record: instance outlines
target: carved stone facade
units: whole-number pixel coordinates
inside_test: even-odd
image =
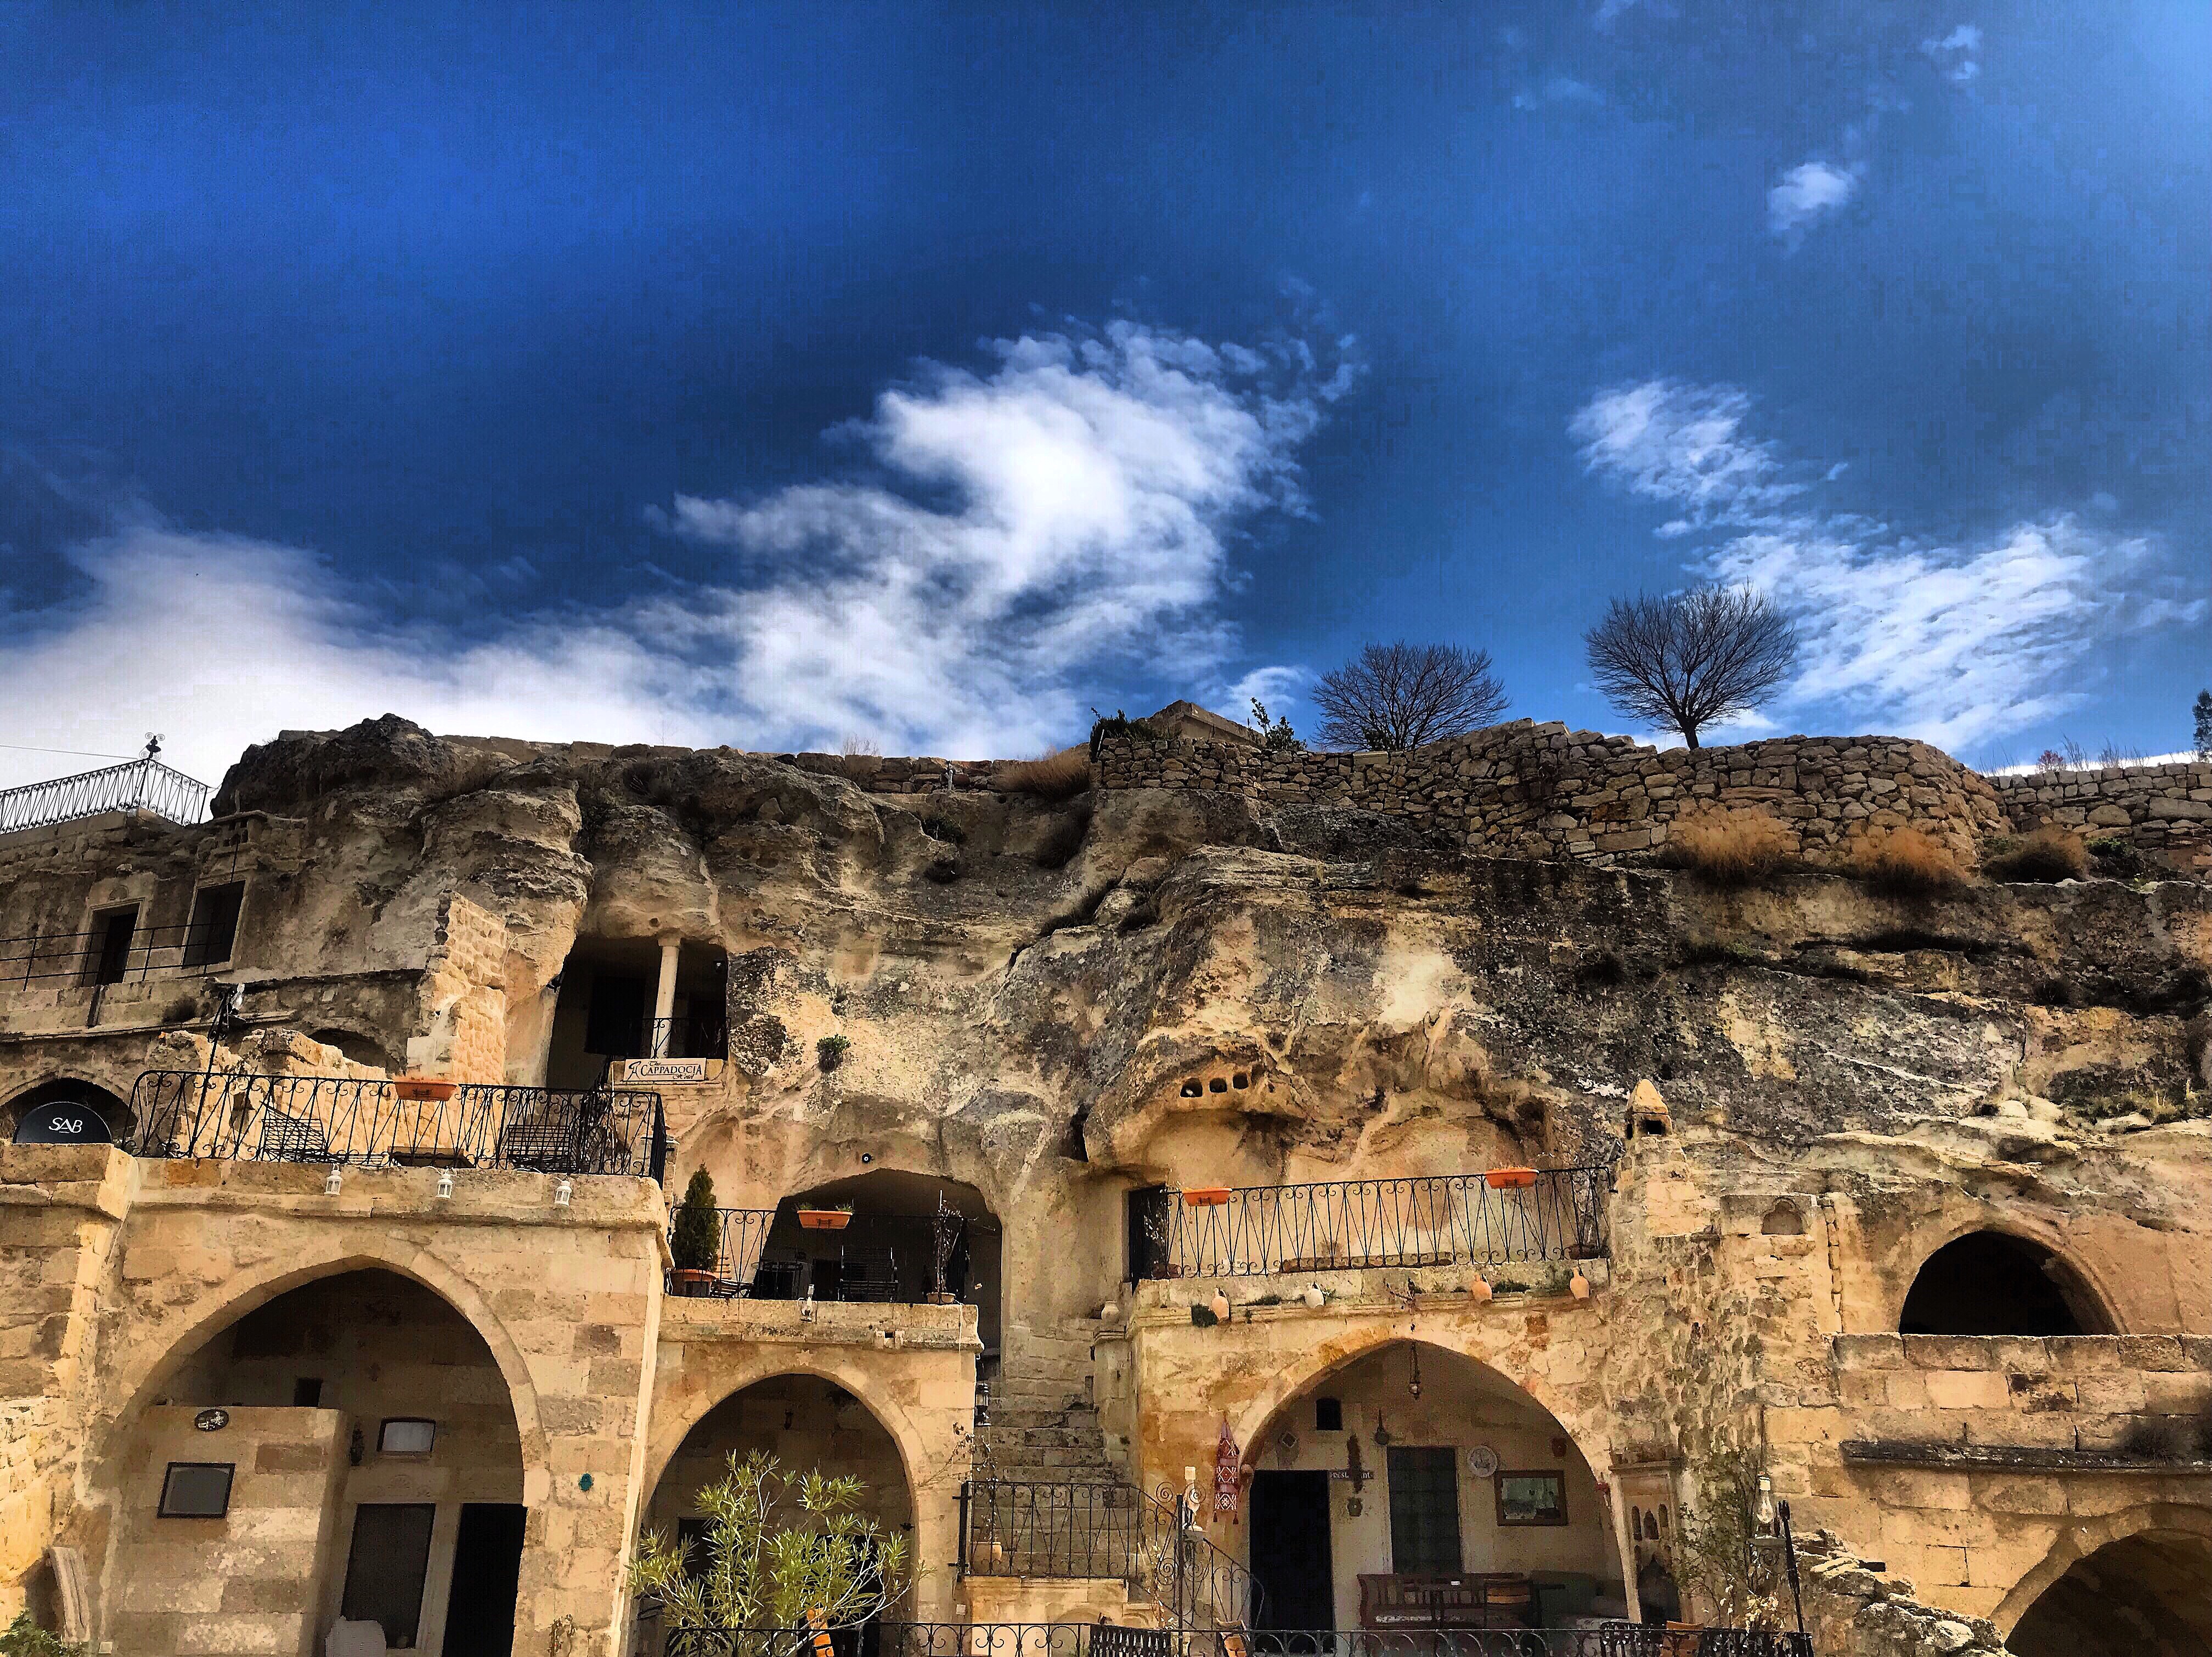
[[[337,1618],[375,1599],[352,1572],[368,1528],[420,1522],[427,1556],[406,1648],[449,1651],[481,1605],[472,1547],[514,1516],[517,1654],[644,1650],[623,1563],[641,1528],[672,1525],[722,1455],[752,1448],[868,1478],[873,1512],[913,1537],[923,1620],[1159,1620],[1162,1605],[1111,1570],[1006,1574],[1036,1536],[961,1528],[963,1485],[1198,1490],[1212,1555],[1257,1567],[1291,1501],[1311,1502],[1330,1554],[1299,1614],[1356,1626],[1369,1584],[1447,1545],[1462,1569],[1553,1581],[1550,1611],[1654,1610],[1726,1454],[1747,1455],[1793,1509],[1823,1653],[2075,1649],[2080,1564],[2126,1599],[2131,1650],[2191,1649],[2190,1561],[2212,1562],[2211,887],[2179,877],[1886,895],[1817,870],[1740,890],[1634,866],[1690,801],[1766,804],[1823,862],[1863,823],[1912,822],[1973,853],[2021,821],[2018,789],[1896,739],[1775,743],[1671,756],[1523,724],[1409,756],[1275,756],[1186,717],[1182,737],[1103,731],[1090,792],[1062,802],[1009,792],[1004,765],[441,739],[393,719],[250,750],[202,828],[117,819],[0,839],[0,1135],[56,1099],[91,1104],[131,1149],[0,1144],[0,1615],[74,1616],[131,1656],[317,1650]],[[547,1157],[532,1134],[558,1099],[615,1097],[659,1075],[634,1163]],[[673,1293],[670,1205],[697,1168],[727,1212],[709,1295]],[[221,1154],[184,1155],[145,1071],[228,1113]],[[231,1467],[225,1516],[162,1511],[173,1466]],[[455,1084],[453,1102],[339,1123],[328,1099],[390,1101],[397,1076]],[[189,935],[236,888],[234,938]]]

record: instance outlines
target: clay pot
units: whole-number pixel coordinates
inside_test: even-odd
[[[397,1099],[410,1102],[442,1102],[451,1098],[459,1086],[454,1081],[424,1077],[394,1078],[392,1084]]]
[[[1230,1200],[1231,1192],[1228,1187],[1204,1187],[1184,1189],[1182,1197],[1186,1205],[1193,1207],[1203,1207],[1224,1205]]]
[[[849,1211],[802,1209],[796,1211],[799,1222],[804,1229],[842,1230],[848,1227],[853,1217]]]
[[[1524,1167],[1505,1167],[1486,1170],[1484,1178],[1492,1189],[1528,1189],[1537,1183],[1537,1170]]]
[[[678,1268],[673,1273],[676,1292],[680,1296],[687,1297],[700,1297],[707,1295],[714,1280],[714,1274],[709,1271],[689,1268]]]

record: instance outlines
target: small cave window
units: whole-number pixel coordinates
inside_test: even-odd
[[[1249,1088],[1250,1080],[1249,1074],[1244,1072],[1236,1072],[1231,1078],[1231,1085],[1237,1089],[1242,1090]]]
[[[1961,1336],[2063,1337],[2113,1332],[2111,1321],[2077,1272],[2049,1247],[2008,1234],[1986,1231],[1969,1233],[1936,1250],[1922,1266],[1907,1296],[1899,1320],[1899,1333]]]
[[[1802,1213],[1794,1203],[1784,1200],[1777,1202],[1766,1213],[1762,1223],[1762,1234],[1770,1236],[1797,1236],[1805,1235],[1806,1228]]]
[[[1182,1083],[1180,1091],[1180,1097],[1191,1098],[1202,1096],[1204,1089],[1201,1082],[1196,1078],[1189,1078]]]
[[[199,889],[195,895],[184,945],[183,965],[187,968],[219,965],[229,962],[234,950],[245,887],[241,881]]]
[[[83,983],[94,986],[107,986],[123,982],[129,970],[138,914],[138,905],[96,912],[88,937]]]
[[[1212,1093],[1225,1093],[1228,1089],[1228,1083],[1224,1077],[1215,1077],[1208,1083],[1208,1090]]]
[[[1340,1398],[1323,1396],[1316,1398],[1316,1430],[1324,1432],[1340,1432],[1343,1430],[1343,1409]]]

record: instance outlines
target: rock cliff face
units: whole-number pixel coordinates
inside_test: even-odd
[[[215,878],[246,889],[234,979],[252,1039],[232,1039],[241,1063],[358,1073],[401,1067],[535,1085],[586,1018],[592,973],[696,962],[721,1017],[710,1079],[667,1088],[672,1187],[696,1167],[730,1208],[771,1209],[795,1193],[872,1174],[933,1176],[968,1187],[1002,1228],[998,1309],[981,1320],[1017,1402],[1096,1405],[1124,1470],[1149,1481],[1211,1454],[1313,1343],[1316,1327],[1348,1358],[1416,1318],[1547,1404],[1601,1469],[1686,1499],[1668,1480],[1722,1442],[1754,1441],[1809,1526],[1906,1561],[1946,1609],[1991,1616],[2033,1560],[1990,1564],[2025,1521],[1966,1473],[1849,1470],[1841,1448],[1863,1414],[1945,1413],[1944,1436],[2033,1435],[2043,1449],[2096,1449],[2060,1420],[2116,1419],[2112,1398],[2187,1410],[2212,1355],[2177,1347],[2159,1384],[2148,1358],[1842,1362],[1833,1343],[1896,1338],[1909,1287],[1936,1246],[1973,1229],[2061,1247],[2115,1332],[2192,1340],[2212,1330],[2212,886],[2181,877],[1994,883],[1902,897],[1820,867],[1725,889],[1692,874],[1634,865],[1685,800],[1766,800],[1789,809],[1810,864],[1832,863],[1854,823],[1919,822],[1972,862],[2003,793],[1917,744],[1767,744],[1687,761],[1608,744],[1540,766],[1546,727],[1384,768],[1378,785],[1352,756],[1292,762],[1110,733],[1070,799],[1018,792],[1018,771],[988,764],[444,738],[392,718],[251,749],[224,780],[222,821],[0,850],[0,932],[68,928],[125,899],[177,915]],[[1610,1255],[1491,1304],[1474,1284],[1402,1272],[1279,1285],[1243,1307],[1245,1347],[1199,1344],[1212,1296],[1164,1277],[1128,1290],[1129,1193],[1149,1185],[1277,1187],[1525,1165],[1620,1164]],[[54,1071],[127,1078],[148,1065],[202,1067],[188,1023],[212,1005],[196,979],[105,1013],[76,977],[1,1006],[0,1103]],[[1963,1539],[1967,1520],[1897,1517],[1920,1502],[1994,1514],[1998,1541]],[[1625,1141],[1636,1096],[1665,1139]],[[1860,1642],[1867,1651],[1918,1650],[1919,1632]]]
[[[459,891],[506,922],[510,1079],[542,1072],[560,969],[579,939],[708,939],[727,952],[732,1063],[724,1085],[686,1103],[684,1154],[715,1165],[719,1187],[772,1193],[836,1168],[841,1146],[896,1146],[1012,1205],[1039,1181],[1060,1199],[1113,1176],[1266,1183],[1613,1155],[1629,1087],[1652,1077],[1683,1123],[1733,1160],[1851,1162],[1869,1139],[2035,1169],[2037,1180],[2107,1179],[2127,1144],[2106,1131],[2194,1118],[2205,1100],[2212,890],[2185,881],[1972,887],[1947,898],[1884,897],[1838,875],[1790,875],[1760,890],[1720,891],[1688,875],[1479,857],[1431,843],[1403,818],[1303,801],[1278,805],[1224,790],[1105,788],[1057,804],[979,786],[921,793],[869,792],[825,768],[731,750],[591,750],[448,740],[392,719],[251,750],[223,784],[223,803],[297,822],[296,868],[283,899],[288,936],[331,973],[397,953],[442,893]],[[815,1045],[842,1034],[850,1057],[824,1072]],[[1066,1302],[1091,1301],[1111,1283],[1092,1272]]]

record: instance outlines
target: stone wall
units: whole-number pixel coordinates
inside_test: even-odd
[[[1984,838],[2052,822],[2122,841],[2185,871],[2212,870],[2212,762],[1984,778],[1929,745],[1897,737],[1788,737],[1720,748],[1656,750],[1622,737],[1520,720],[1405,753],[1269,753],[1248,744],[1170,737],[1148,730],[1100,735],[1094,774],[1104,788],[1229,792],[1267,808],[1304,804],[1353,807],[1408,819],[1470,849],[1608,863],[1657,850],[1686,813],[1734,807],[1761,808],[1782,820],[1808,860],[1833,864],[1863,830],[1907,823],[1939,836],[1966,862],[1978,861]]]
[[[2115,836],[2183,870],[2212,871],[2212,760],[2190,762],[2043,772],[1989,778],[2002,808],[2014,825],[2023,831],[2049,822],[2076,829],[2089,837]]]
[[[1304,804],[1359,808],[1408,819],[1468,848],[1607,863],[1659,849],[1685,814],[1735,807],[1760,807],[1781,820],[1808,859],[1834,863],[1860,832],[1910,823],[1937,835],[1970,862],[1981,839],[2007,827],[1995,793],[1986,780],[1929,745],[1898,737],[1784,738],[1723,748],[1659,750],[1620,737],[1519,720],[1406,753],[1287,753],[1167,740],[1148,732],[1101,734],[1096,774],[1104,788],[1233,792],[1266,808]]]

